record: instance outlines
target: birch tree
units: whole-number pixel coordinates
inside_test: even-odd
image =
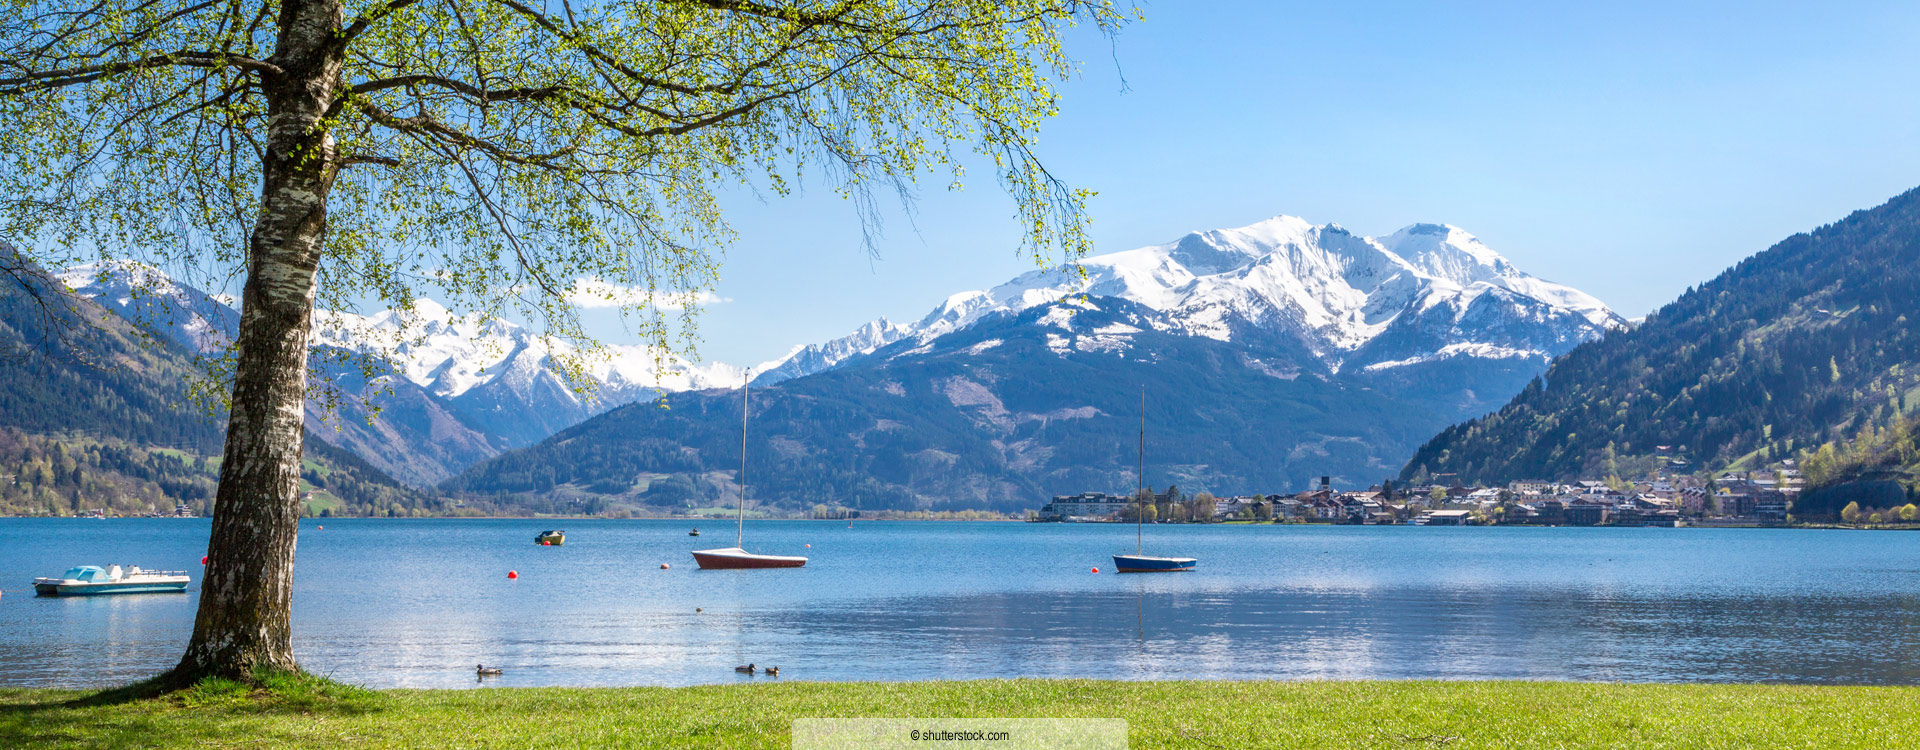
[[[171,681],[214,675],[248,679],[260,670],[294,670],[290,610],[308,352],[317,309],[352,309],[355,301],[404,309],[424,294],[485,315],[514,315],[593,352],[573,303],[582,293],[615,296],[638,335],[661,351],[690,351],[695,299],[712,288],[730,232],[718,196],[743,184],[781,196],[812,180],[842,193],[867,217],[875,196],[933,179],[957,187],[966,162],[990,164],[1023,230],[1023,251],[1044,264],[1085,253],[1084,194],[1046,171],[1033,152],[1038,125],[1057,110],[1056,86],[1073,69],[1062,43],[1074,25],[1111,33],[1130,13],[1103,0],[0,0],[0,232],[40,266],[124,258],[243,277],[238,335],[230,350],[229,425],[199,608],[190,644]]]

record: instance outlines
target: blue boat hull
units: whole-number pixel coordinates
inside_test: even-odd
[[[187,583],[147,583],[125,584],[104,583],[96,584],[35,584],[37,594],[43,596],[80,596],[149,593],[178,593],[186,591]]]
[[[1193,570],[1197,564],[1197,560],[1192,558],[1181,558],[1135,555],[1113,555],[1114,565],[1117,572],[1168,572]]]

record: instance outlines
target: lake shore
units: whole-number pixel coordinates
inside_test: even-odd
[[[283,691],[207,685],[174,696],[113,702],[84,691],[0,689],[0,746],[15,748],[213,746],[341,748],[518,748],[539,746],[788,748],[792,719],[815,717],[1025,717],[1126,719],[1132,748],[1277,747],[1578,747],[1817,746],[1834,748],[1920,746],[1920,726],[1898,720],[1920,696],[1920,688],[1731,684],[1645,684],[1488,681],[1454,682],[1419,681],[1301,682],[1221,681],[1142,682],[1018,679],[957,682],[762,683],[678,688],[527,688],[371,691],[319,683]]]

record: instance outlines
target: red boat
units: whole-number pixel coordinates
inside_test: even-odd
[[[748,552],[743,549],[744,525],[744,501],[746,493],[747,403],[750,373],[748,383],[743,386],[742,441],[742,464],[739,476],[740,483],[739,516],[737,520],[736,546],[732,548],[697,550],[692,552],[700,569],[742,569],[793,568],[804,567],[808,558],[800,556],[763,555]]]
[[[731,548],[692,551],[700,569],[798,568],[805,565],[809,558],[798,556],[786,556],[754,554],[737,547]]]

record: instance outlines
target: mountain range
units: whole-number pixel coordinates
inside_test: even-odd
[[[1468,232],[1449,225],[1415,224],[1380,239],[1358,236],[1334,224],[1316,226],[1300,218],[1281,216],[1242,228],[1190,233],[1176,242],[1087,258],[1081,264],[1025,274],[995,288],[955,294],[918,321],[903,326],[881,318],[836,341],[802,347],[762,368],[756,383],[769,384],[829,369],[905,338],[925,343],[997,313],[1016,312],[1076,295],[1116,297],[1162,311],[1175,331],[1231,342],[1236,335],[1296,341],[1331,372],[1354,368],[1384,370],[1461,356],[1485,359],[1545,359],[1624,321],[1591,295],[1523,273]]]
[[[308,422],[331,442],[356,453],[393,476],[418,487],[428,487],[481,460],[534,442],[613,406],[667,392],[740,382],[740,371],[721,364],[699,367],[669,356],[660,363],[643,347],[611,346],[588,367],[592,396],[567,382],[554,361],[556,343],[512,322],[457,315],[430,299],[420,299],[410,311],[387,310],[368,316],[326,311],[316,314],[314,369],[348,398],[327,399],[323,393],[308,402]],[[115,262],[70,267],[56,275],[74,291],[192,351],[204,354],[224,347],[237,330],[238,312],[220,299],[141,263]]]
[[[1363,484],[1394,474],[1416,443],[1445,425],[1496,406],[1540,372],[1551,358],[1626,322],[1588,294],[1523,273],[1463,229],[1422,223],[1376,239],[1286,216],[1245,227],[1188,234],[1175,242],[1088,258],[1077,266],[1035,271],[988,290],[956,294],[911,325],[878,320],[839,340],[797,349],[757,377],[749,451],[766,462],[758,492],[771,504],[894,508],[1035,507],[1045,494],[1130,487],[1141,389],[1148,391],[1150,480],[1229,493],[1297,487],[1320,475]],[[481,495],[590,496],[616,504],[694,508],[737,493],[739,393],[708,390],[613,409],[534,445],[481,463],[442,485],[448,491]]]
[[[0,266],[9,272],[0,280],[0,514],[70,515],[94,509],[125,513],[171,512],[179,503],[202,515],[210,510],[221,456],[225,413],[187,403],[188,383],[195,375],[191,352],[174,338],[156,336],[93,302],[64,295],[62,285],[0,243]],[[449,511],[440,500],[400,484],[350,452],[307,434],[302,484],[309,512],[348,510],[359,515]]]

